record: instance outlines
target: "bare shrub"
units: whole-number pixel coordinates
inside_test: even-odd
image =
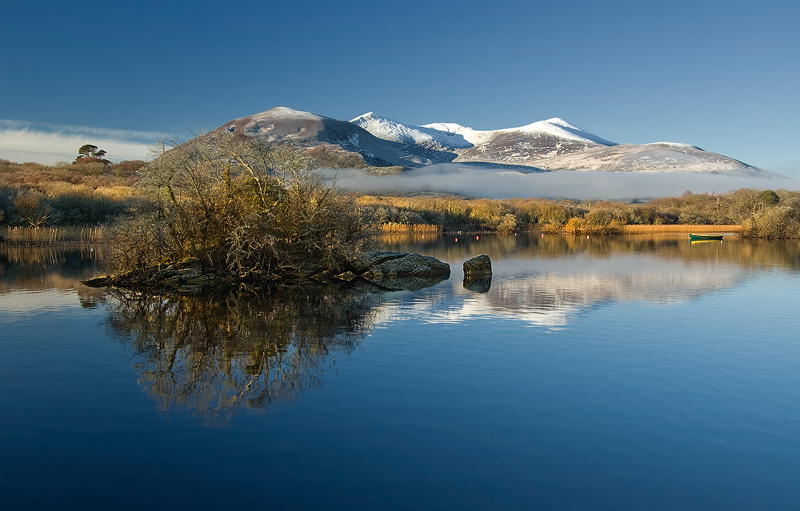
[[[217,271],[238,273],[241,278],[251,274],[268,273],[285,266],[334,270],[341,268],[367,241],[369,233],[361,208],[352,197],[324,184],[309,169],[309,162],[298,149],[288,145],[268,146],[253,140],[240,140],[226,134],[200,137],[184,145],[161,141],[158,155],[141,174],[148,196],[156,205],[157,213],[126,224],[113,240],[117,257],[113,258],[111,269],[117,271],[194,259]]]

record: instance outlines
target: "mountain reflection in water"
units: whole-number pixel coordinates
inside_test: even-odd
[[[449,299],[440,298],[435,302],[447,302],[446,306],[433,305],[419,315],[429,322],[458,322],[467,318],[492,314],[498,317],[520,320],[537,327],[560,328],[568,324],[576,315],[602,304],[617,301],[641,301],[659,305],[669,305],[699,298],[703,295],[734,287],[760,268],[777,268],[792,272],[800,270],[800,243],[796,240],[749,240],[737,238],[706,244],[691,244],[686,235],[639,236],[595,236],[527,235],[509,236],[447,234],[419,236],[391,235],[383,239],[385,246],[397,251],[419,251],[447,261],[456,270],[450,283],[437,288],[439,295],[449,295]],[[494,275],[480,287],[468,282],[461,283],[458,273],[462,261],[481,253],[491,256]]]
[[[335,354],[349,354],[358,347],[365,331],[370,327],[380,295],[368,290],[344,290],[328,287],[299,290],[268,290],[217,296],[157,296],[125,291],[115,291],[109,297],[108,332],[133,352],[141,385],[157,400],[164,412],[173,407],[188,408],[211,423],[228,421],[239,408],[262,409],[277,401],[290,400],[300,392],[321,386],[324,368],[335,367]]]
[[[360,346],[362,337],[373,327],[411,319],[422,324],[459,322],[478,317],[517,321],[532,327],[557,330],[568,326],[577,316],[602,304],[618,301],[635,301],[666,305],[683,302],[738,285],[759,268],[775,268],[789,272],[800,271],[800,242],[732,239],[719,243],[692,245],[685,236],[514,236],[456,235],[384,237],[380,249],[431,255],[451,264],[452,278],[429,288],[395,292],[373,288],[314,287],[299,289],[272,289],[219,296],[156,296],[126,291],[105,291],[83,287],[75,282],[97,273],[98,249],[63,250],[0,246],[0,294],[51,289],[75,289],[83,307],[108,306],[107,331],[132,352],[140,383],[164,410],[186,408],[211,423],[228,421],[242,406],[255,411],[322,385],[324,370],[335,367],[336,354],[349,354]],[[463,285],[460,263],[483,252],[491,256],[494,275],[478,285]],[[14,310],[35,299],[44,304],[46,296],[14,301]]]

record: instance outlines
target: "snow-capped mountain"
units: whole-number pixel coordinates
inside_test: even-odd
[[[705,151],[693,145],[661,142],[641,145],[619,144],[604,139],[558,118],[535,122],[521,127],[482,131],[452,123],[435,123],[419,126],[403,123],[369,112],[348,122],[288,108],[281,107],[231,121],[217,129],[243,136],[254,137],[270,142],[290,141],[314,150],[314,155],[323,154],[322,162],[332,161],[334,166],[364,166],[404,169],[418,168],[437,163],[466,162],[519,169],[531,172],[554,170],[592,170],[634,172],[684,172],[728,174],[754,176],[777,176],[772,173],[719,154]]]
[[[499,136],[519,134],[533,138],[550,137],[590,145],[617,145],[613,142],[610,142],[577,127],[559,118],[552,118],[547,120],[535,122],[521,127],[487,131],[479,131],[453,123],[436,123],[424,125],[423,128],[460,135],[468,142],[474,146],[484,144]]]
[[[521,127],[486,131],[480,131],[453,123],[432,123],[420,127],[398,123],[370,113],[352,120],[377,137],[389,140],[416,140],[457,141],[449,146],[458,156],[452,161],[532,166],[544,170],[594,170],[632,172],[692,172],[738,174],[765,176],[774,174],[733,159],[686,144],[660,142],[642,145],[620,144],[606,140],[558,118],[535,122]]]
[[[452,162],[458,155],[450,149],[434,143],[428,144],[398,141],[377,130],[380,136],[374,135],[357,124],[283,107],[278,107],[264,112],[230,121],[214,131],[226,131],[237,135],[262,139],[270,143],[287,141],[309,148],[314,148],[315,154],[324,153],[323,161],[330,161],[338,165],[342,162],[350,162],[348,166],[395,167],[406,169],[419,167],[436,163]]]
[[[467,140],[462,133],[439,128],[439,125],[417,126],[401,123],[369,112],[349,121],[368,131],[379,138],[405,144],[412,144],[437,148],[447,150],[463,149],[473,147],[473,141]]]
[[[651,173],[680,172],[725,174],[767,177],[776,177],[776,174],[716,153],[705,151],[698,147],[685,144],[659,142],[640,145],[624,144],[608,147],[588,148],[581,152],[565,153],[552,158],[541,159],[536,162],[538,167],[548,170],[574,170],[578,171],[591,170],[626,172],[647,172]]]

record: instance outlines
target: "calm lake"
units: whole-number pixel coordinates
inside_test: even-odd
[[[155,297],[85,288],[78,281],[96,274],[102,248],[67,251],[0,246],[0,492],[2,509],[235,509],[247,506],[274,509],[426,509],[795,510],[800,508],[800,242],[727,239],[692,244],[685,235],[650,237],[479,236],[465,235],[384,238],[381,249],[432,255],[451,264],[452,276],[432,286],[400,291],[367,288],[253,291],[206,297]],[[463,283],[462,262],[483,252],[493,258],[492,280]]]

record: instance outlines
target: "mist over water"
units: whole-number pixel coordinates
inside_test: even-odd
[[[743,188],[800,190],[800,181],[786,178],[773,179],[713,174],[617,172],[597,171],[573,171],[531,172],[454,164],[438,164],[386,176],[371,176],[358,169],[331,169],[323,171],[323,176],[336,181],[336,186],[360,193],[378,194],[436,192],[495,199],[515,198],[520,197],[589,199],[642,200],[678,196],[687,191],[694,193],[722,193]]]

